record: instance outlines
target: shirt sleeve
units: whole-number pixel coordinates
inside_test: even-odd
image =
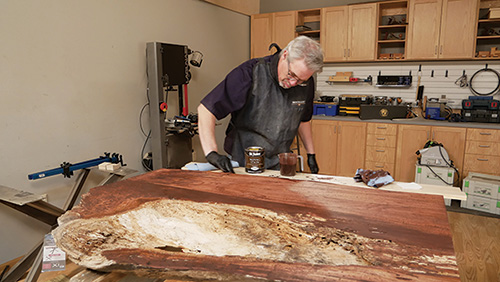
[[[306,100],[305,109],[301,121],[304,122],[310,121],[312,119],[313,111],[313,106],[315,90],[315,83],[314,78],[311,78],[311,80],[308,84],[307,89],[308,92]]]
[[[201,103],[219,120],[225,117],[231,113],[239,110],[246,104],[247,97],[252,85],[253,77],[252,73],[253,71],[253,67],[258,60],[252,59],[242,64],[234,69],[226,76],[224,80],[217,85],[214,89],[201,100]]]

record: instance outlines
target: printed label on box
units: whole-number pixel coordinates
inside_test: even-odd
[[[57,247],[53,238],[52,234],[46,234],[44,238],[43,253],[42,272],[54,271],[58,271],[65,270],[66,259],[66,255],[64,251],[63,251]]]

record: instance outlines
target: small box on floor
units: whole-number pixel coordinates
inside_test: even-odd
[[[463,180],[463,190],[467,196],[467,200],[461,202],[461,207],[487,212],[495,214],[500,214],[500,176],[496,176],[472,172]]]
[[[467,201],[462,201],[461,203],[461,207],[490,213],[494,214],[498,214],[498,206],[500,206],[500,201],[494,199],[467,194]]]
[[[478,173],[470,172],[467,177],[463,181],[463,191],[471,195],[485,197],[495,199],[500,199],[500,176],[496,176]]]

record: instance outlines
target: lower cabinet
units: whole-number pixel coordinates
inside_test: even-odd
[[[397,129],[397,125],[393,124],[379,123],[367,123],[366,154],[364,169],[377,170],[383,170],[387,171],[394,176],[396,148]]]
[[[469,128],[467,131],[467,137],[464,164],[464,177],[466,177],[469,172],[475,172],[493,175],[500,175],[500,130],[482,129],[477,129]]]
[[[443,145],[457,170],[460,176],[455,178],[455,186],[460,186],[461,181],[469,171],[485,172],[482,167],[486,166],[500,176],[500,170],[496,168],[500,165],[500,141],[500,135],[493,141],[486,141],[478,137],[468,137],[466,128],[439,126],[414,125],[383,123],[360,122],[321,120],[312,120],[313,140],[320,174],[343,176],[353,176],[358,168],[377,170],[387,170],[397,181],[410,182],[415,181],[415,166],[418,156],[416,152],[424,147],[427,141],[432,140]],[[492,132],[483,132],[482,135],[476,132],[477,136],[491,136]],[[307,159],[304,148],[302,151],[305,163]],[[309,172],[309,168],[305,164],[305,172]],[[492,130],[499,134],[500,130]],[[466,152],[466,138],[468,147]],[[484,143],[479,144],[477,139]],[[492,149],[486,152],[487,147]],[[464,159],[467,153],[469,157]]]
[[[366,142],[366,123],[360,122],[346,122],[323,120],[312,120],[313,140],[320,174],[324,174],[342,176],[354,176],[357,169],[363,168],[365,160]],[[309,171],[306,165],[306,172]]]
[[[417,156],[416,152],[424,147],[425,143],[430,140],[443,144],[445,149],[457,170],[461,178],[456,178],[456,187],[461,185],[466,133],[466,128],[432,126],[410,125],[398,125],[398,139],[397,144],[396,167],[395,180],[406,182],[411,182],[415,181],[415,164],[417,161]]]

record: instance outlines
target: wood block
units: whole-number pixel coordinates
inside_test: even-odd
[[[390,59],[390,58],[392,54],[388,53],[384,53],[379,55],[379,59],[381,59],[385,60]]]
[[[441,196],[392,192],[325,183],[234,174],[161,169],[119,182],[94,188],[84,195],[79,205],[59,218],[59,227],[53,231],[57,244],[72,261],[86,267],[102,271],[118,270],[162,278],[218,279],[224,281],[237,281],[250,277],[267,280],[293,281],[367,280],[374,281],[460,281],[445,207]]]
[[[500,18],[500,8],[490,8],[489,11],[488,18],[491,19],[496,19]]]
[[[481,57],[483,58],[490,57],[490,51],[479,51],[477,57]]]

